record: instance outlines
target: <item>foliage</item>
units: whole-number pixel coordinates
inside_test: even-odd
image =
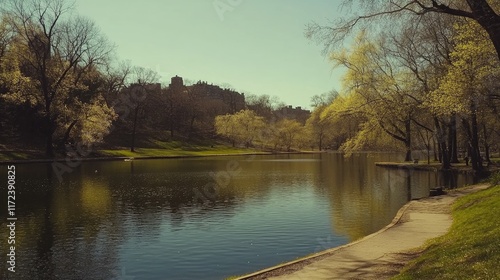
[[[302,135],[303,127],[297,120],[284,119],[275,124],[276,128],[274,136],[277,141],[278,145],[285,147],[286,151],[290,151],[293,146],[300,146],[300,135]]]
[[[348,68],[343,80],[343,90],[347,96],[354,96],[349,99],[350,105],[341,110],[363,116],[368,123],[361,127],[366,130],[381,130],[391,137],[405,145],[407,153],[407,160],[411,160],[411,122],[414,118],[415,109],[419,104],[419,100],[416,96],[419,92],[415,90],[410,74],[401,67],[388,48],[387,42],[382,39],[375,42],[370,42],[362,32],[356,39],[351,50],[343,50],[337,53],[332,53],[331,58],[338,66],[343,66]],[[344,147],[350,150],[363,148],[366,141],[376,143],[377,138],[367,139],[370,135],[377,137],[381,134],[361,131],[352,137]],[[330,109],[326,112],[336,111],[334,109]]]
[[[104,106],[102,90],[89,89],[99,78],[99,65],[106,63],[112,48],[98,31],[94,23],[82,17],[68,17],[69,7],[61,0],[34,1],[11,1],[2,16],[13,36],[2,63],[2,73],[0,78],[6,89],[5,99],[12,104],[27,104],[38,111],[43,120],[42,130],[46,139],[46,155],[53,156],[54,137],[63,142],[67,141],[74,127],[79,127],[79,134],[75,138],[87,143],[102,140],[102,135],[107,132],[114,116],[113,110]],[[86,114],[81,116],[82,109]],[[94,123],[98,118],[100,123]]]
[[[454,25],[457,31],[456,40],[456,44],[450,55],[452,63],[448,68],[448,72],[440,81],[439,88],[430,94],[425,104],[434,114],[441,115],[450,115],[454,113],[464,114],[468,114],[472,113],[473,107],[484,105],[488,100],[487,95],[490,94],[498,88],[497,83],[500,77],[500,64],[496,57],[495,49],[488,39],[488,35],[475,23],[471,21],[458,25]]]
[[[247,109],[231,115],[229,114],[216,117],[215,122],[216,131],[218,134],[226,137],[234,142],[243,143],[247,148],[253,145],[253,140],[260,135],[260,132],[265,125],[263,117],[259,116],[253,111]]]
[[[489,181],[492,185],[500,185],[500,172],[498,171],[494,173],[490,176]]]

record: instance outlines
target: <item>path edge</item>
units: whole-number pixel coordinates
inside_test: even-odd
[[[243,280],[258,276],[262,274],[270,272],[284,267],[313,259],[327,254],[331,254],[337,251],[347,248],[364,241],[384,232],[398,224],[400,222],[406,211],[411,205],[415,201],[413,200],[403,205],[398,211],[390,224],[387,225],[383,228],[378,231],[361,238],[357,240],[344,245],[339,246],[324,250],[320,252],[304,257],[267,268],[248,274],[231,279],[235,280]]]

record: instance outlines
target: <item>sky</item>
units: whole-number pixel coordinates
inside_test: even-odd
[[[339,1],[323,0],[306,1],[292,0],[168,0],[75,0],[76,12],[94,21],[101,31],[116,47],[116,54],[119,60],[128,60],[134,65],[152,69],[159,73],[161,83],[168,85],[171,77],[176,75],[195,82],[199,80],[221,85],[229,85],[235,90],[248,94],[277,96],[280,100],[289,105],[310,108],[311,97],[336,89],[340,89],[341,71],[333,69],[333,65],[326,56],[322,54],[323,47],[303,36],[307,23],[315,22],[327,24],[339,14]]]

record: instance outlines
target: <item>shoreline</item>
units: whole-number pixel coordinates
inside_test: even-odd
[[[467,166],[464,164],[452,164],[451,169],[445,169],[441,168],[441,164],[439,163],[429,164],[425,163],[421,163],[395,162],[375,162],[375,166],[384,168],[395,169],[402,169],[410,171],[413,170],[425,171],[438,172],[457,172],[463,174],[473,174],[477,172],[472,169],[472,166]],[[500,168],[494,164],[488,167],[484,166],[483,172],[492,172],[500,170]]]
[[[488,188],[487,184],[476,184],[451,191],[444,195],[424,198],[410,201],[400,208],[391,223],[378,231],[353,242],[316,253],[301,258],[237,277],[229,278],[235,280],[258,279],[351,279],[359,277],[361,272],[364,279],[369,273],[370,279],[397,275],[404,264],[416,257],[416,255],[408,259],[408,254],[402,253],[422,245],[428,240],[446,233],[451,225],[451,205],[458,197]],[[405,236],[413,238],[405,240]],[[406,258],[399,256],[403,254]],[[389,275],[387,269],[391,270]]]
[[[312,151],[290,152],[268,152],[263,151],[263,152],[234,153],[225,154],[221,154],[213,153],[215,154],[194,155],[175,155],[153,156],[142,156],[132,157],[122,156],[118,157],[114,156],[88,157],[80,157],[68,156],[64,158],[44,159],[32,159],[10,160],[0,160],[0,165],[19,164],[49,163],[56,162],[69,162],[73,163],[78,162],[88,162],[111,161],[121,161],[144,160],[166,159],[189,158],[214,157],[225,156],[223,157],[234,156],[247,156],[270,155],[302,154],[317,154],[324,153],[324,151]]]
[[[280,264],[241,276],[234,278],[230,278],[233,280],[260,279],[267,279],[265,278],[256,278],[260,276],[264,277],[270,272],[278,270],[285,276],[288,272],[293,272],[298,270],[309,264],[323,259],[341,250],[357,244],[363,241],[381,233],[389,229],[395,225],[399,222],[410,205],[412,201],[409,201],[400,208],[391,222],[383,228],[377,231],[352,242],[315,253],[303,257],[299,257],[298,259]],[[285,268],[292,265],[300,265],[301,267],[297,269],[297,267],[288,270]]]

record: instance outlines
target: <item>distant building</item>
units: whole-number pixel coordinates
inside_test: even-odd
[[[176,75],[176,76],[171,78],[171,82],[169,86],[169,90],[170,89],[175,92],[180,92],[183,90],[184,90],[183,78]]]
[[[188,93],[198,100],[203,100],[206,106],[210,105],[220,107],[218,113],[224,114],[237,112],[245,108],[245,95],[230,89],[224,89],[218,86],[203,81],[199,81],[195,84],[188,86],[184,86],[182,77],[176,76],[171,78],[171,82],[167,90],[168,94],[177,94]]]
[[[286,118],[289,119],[293,119],[298,121],[303,124],[305,124],[305,123],[310,116],[311,115],[311,111],[304,109],[300,106],[294,108],[293,106],[289,105],[290,106],[286,106],[279,109],[274,112],[278,117],[280,119]]]

